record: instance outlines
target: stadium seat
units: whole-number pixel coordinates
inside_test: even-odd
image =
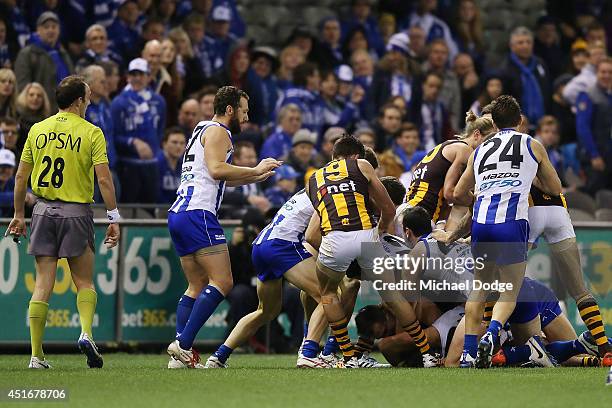
[[[571,186],[582,187],[585,185],[584,180],[575,172],[573,168],[572,169],[571,167],[566,169],[563,175],[563,178],[566,183]]]
[[[598,208],[601,208],[612,209],[612,190],[602,189],[597,192],[595,196],[595,200]]]
[[[321,20],[326,17],[332,16],[336,15],[334,11],[330,9],[323,7],[305,7],[302,11],[301,16],[305,23],[311,27],[316,28]]]
[[[260,24],[268,28],[274,28],[279,22],[289,18],[291,14],[289,9],[285,7],[281,6],[263,6],[258,8],[258,12],[256,13],[263,17]]]
[[[597,208],[597,204],[593,198],[585,193],[578,191],[573,191],[564,193],[567,203],[568,207],[570,208],[583,210],[584,211],[591,215],[594,215]]]
[[[256,40],[258,44],[276,44],[282,39],[275,38],[273,31],[268,28],[260,26],[252,25],[247,27],[247,37]]]
[[[596,220],[601,221],[612,221],[612,208],[600,208],[595,212],[595,216]]]
[[[281,22],[276,28],[276,41],[282,44],[288,39],[293,31],[297,26],[296,24],[287,22],[289,24],[283,24],[283,22]]]
[[[579,209],[573,208],[569,208],[568,211],[573,222],[574,221],[595,221],[595,217],[589,213],[585,211]]]

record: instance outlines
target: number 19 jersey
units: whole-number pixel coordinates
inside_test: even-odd
[[[309,181],[309,197],[321,220],[321,230],[323,237],[332,231],[351,231],[368,230],[377,226],[373,216],[374,212],[369,199],[369,182],[359,169],[357,160],[351,159],[341,159],[332,161],[312,175]]]
[[[473,220],[480,224],[497,224],[517,220],[528,220],[529,194],[532,182],[538,170],[538,163],[531,149],[532,138],[528,135],[517,132],[512,129],[503,129],[477,148],[474,154],[475,191],[476,201],[474,205]]]

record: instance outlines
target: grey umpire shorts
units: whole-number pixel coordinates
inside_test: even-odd
[[[68,258],[77,257],[83,254],[88,246],[94,251],[94,231],[93,212],[89,204],[71,203],[56,201],[49,201],[39,198],[34,207],[32,217],[28,254],[36,256],[47,256],[61,258]]]

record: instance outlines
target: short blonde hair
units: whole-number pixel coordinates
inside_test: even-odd
[[[26,85],[17,98],[17,108],[22,112],[29,108],[26,107],[26,96],[28,92],[31,88],[36,88],[42,92],[43,98],[43,104],[40,110],[34,113],[39,113],[46,118],[51,115],[51,106],[50,101],[46,92],[43,86],[39,83],[35,82],[31,82]]]

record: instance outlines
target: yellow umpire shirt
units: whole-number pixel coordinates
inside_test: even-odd
[[[93,203],[94,166],[99,164],[108,163],[105,138],[101,130],[76,114],[65,112],[60,112],[55,115],[33,125],[28,135],[20,160],[33,165],[31,180],[32,191],[37,196],[47,200],[80,203]]]

